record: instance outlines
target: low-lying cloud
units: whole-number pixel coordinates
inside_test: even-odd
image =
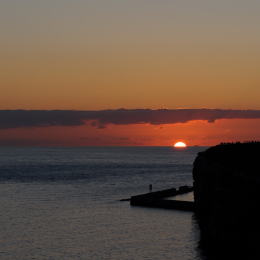
[[[149,124],[156,125],[167,124],[186,123],[190,121],[201,120],[205,120],[209,123],[213,123],[217,120],[226,119],[260,119],[260,110],[232,110],[210,109],[179,109],[175,110],[167,109],[159,109],[155,110],[149,109],[120,109],[116,110],[87,111],[65,110],[0,110],[0,129],[5,129],[31,127],[69,126],[81,126],[85,124],[89,121],[91,124],[99,129],[105,129],[110,124],[118,125],[141,124]]]

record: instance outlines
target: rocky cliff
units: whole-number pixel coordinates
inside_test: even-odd
[[[246,142],[248,143],[223,144],[212,147],[203,152],[199,153],[194,163],[193,173],[194,185],[194,200],[197,205],[199,225],[203,236],[226,243],[232,243],[244,245],[257,245],[260,240],[260,146],[260,142]]]

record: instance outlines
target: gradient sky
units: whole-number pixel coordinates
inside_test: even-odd
[[[166,107],[170,109],[187,108],[195,109],[210,108],[241,110],[260,110],[260,0],[195,1],[151,0],[96,0],[90,1],[84,0],[46,0],[42,1],[28,0],[2,0],[0,4],[0,48],[0,110],[10,109],[41,110],[100,110],[124,108],[128,109],[145,108],[156,109]],[[197,121],[180,124],[172,124],[155,127],[151,125],[111,125],[105,129],[97,129],[92,126],[60,127],[0,129],[0,145],[55,145],[133,145],[171,145],[176,141],[185,141],[190,144],[212,145],[225,141],[260,139],[260,119],[227,119],[210,124],[205,121]]]

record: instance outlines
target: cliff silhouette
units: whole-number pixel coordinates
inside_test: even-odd
[[[194,186],[194,199],[197,209],[198,220],[202,236],[213,241],[216,241],[226,245],[231,245],[242,246],[245,248],[257,248],[260,241],[260,146],[260,142],[253,141],[242,143],[223,143],[199,153],[194,162],[193,174]]]

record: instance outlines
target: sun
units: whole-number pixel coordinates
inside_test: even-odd
[[[175,143],[174,147],[186,147],[186,144],[182,142],[179,142]]]

